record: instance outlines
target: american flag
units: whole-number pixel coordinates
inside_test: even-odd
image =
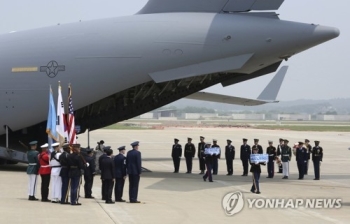
[[[77,143],[76,136],[75,124],[74,111],[72,99],[72,92],[71,87],[69,84],[68,91],[69,112],[68,117],[68,132],[69,142],[70,144],[74,144]]]

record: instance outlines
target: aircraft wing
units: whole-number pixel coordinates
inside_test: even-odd
[[[227,12],[245,12],[253,10],[259,11],[262,10],[277,10],[283,4],[284,0],[149,0],[142,10],[137,13],[140,14],[166,13],[171,12],[210,12],[214,13]]]
[[[202,92],[198,92],[193,94],[186,97],[185,98],[189,99],[207,101],[220,103],[240,105],[247,106],[255,106],[262,105],[268,103],[277,103],[276,99],[281,86],[285,77],[286,73],[288,69],[288,66],[283,66],[265,88],[259,96],[258,99],[250,99],[238,97],[223,95],[212,93]]]

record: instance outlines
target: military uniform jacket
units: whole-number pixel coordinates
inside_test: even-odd
[[[312,147],[313,146],[309,145],[307,147],[306,145],[307,152],[307,156],[308,160],[310,160],[312,151]]]
[[[280,156],[281,154],[282,149],[282,145],[279,144],[277,147],[277,156]]]
[[[215,148],[220,148],[220,154],[215,157],[216,158],[220,159],[221,157],[221,149],[219,145],[215,144],[214,146],[214,144],[210,147]]]
[[[27,174],[33,174],[37,175],[38,173],[39,164],[38,157],[39,152],[35,150],[31,150],[27,152],[28,165],[27,170]]]
[[[172,152],[171,156],[174,158],[180,158],[182,155],[182,146],[179,144],[174,144],[172,147]]]
[[[141,168],[141,153],[138,151],[134,149],[129,151],[128,151],[126,160],[127,172],[130,175],[140,175],[142,171]]]
[[[49,154],[47,152],[43,152],[39,154],[38,158],[40,166],[39,170],[39,174],[42,175],[50,174],[51,172],[51,168],[49,164]]]
[[[203,142],[199,142],[198,145],[198,153],[197,154],[198,158],[202,158],[205,150],[205,143]]]
[[[94,175],[96,171],[95,170],[96,166],[95,168],[95,159],[93,157],[89,156],[85,156],[85,161],[90,164],[89,165],[88,168],[86,165],[84,168],[84,176],[90,176]]]
[[[301,148],[297,148],[296,153],[296,159],[297,163],[305,163],[303,162],[307,161],[307,151],[306,153],[307,149],[303,147]]]
[[[249,161],[251,165],[250,172],[254,172],[261,173],[261,165],[266,165],[264,163],[254,164],[256,163],[251,163],[250,160]]]
[[[234,160],[235,156],[235,147],[231,145],[227,145],[225,148],[225,158],[228,160]]]
[[[281,146],[281,161],[284,162],[289,162],[291,159],[292,155],[292,151],[290,147],[286,145],[282,145],[284,146]]]
[[[263,149],[261,145],[256,145],[256,146],[258,149],[258,154],[263,154]]]
[[[250,146],[246,144],[247,145],[241,145],[240,156],[241,160],[249,160],[250,158],[251,150]]]
[[[64,151],[59,157],[59,160],[61,165],[60,176],[63,177],[68,177],[69,166],[68,161],[68,157],[69,153]]]
[[[101,165],[100,164],[102,163],[103,159],[107,157],[107,156],[104,152],[104,154],[100,156],[98,162],[99,160],[99,170],[101,170]]]
[[[184,156],[187,157],[193,157],[195,156],[196,148],[195,150],[195,145],[191,143],[186,143],[184,152]]]
[[[313,146],[312,153],[312,159],[313,161],[316,160],[322,161],[323,157],[323,148],[319,146],[315,146],[314,148]]]
[[[68,158],[69,170],[69,177],[80,177],[81,175],[81,170],[85,169],[84,168],[83,160],[82,159],[79,154],[75,153],[71,154],[69,154],[67,160]]]
[[[100,166],[101,170],[101,179],[106,180],[110,180],[115,178],[115,168],[113,159],[109,156],[106,157],[106,158],[101,161],[102,162]]]
[[[277,155],[276,148],[273,146],[269,146],[268,148],[267,146],[266,153],[268,154],[269,158],[269,162],[273,162],[275,159]]]
[[[59,158],[61,154],[60,152],[56,153],[55,151],[51,153],[50,158],[50,163],[49,161],[51,168],[51,175],[57,175],[57,177],[60,173],[61,169],[61,165],[59,161]]]
[[[118,154],[118,155],[114,157],[115,174],[115,177],[118,178],[122,178],[126,176],[126,157],[122,154]]]

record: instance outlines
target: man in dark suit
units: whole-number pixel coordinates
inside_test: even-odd
[[[138,194],[138,190],[141,172],[141,154],[138,150],[139,146],[139,142],[137,141],[138,142],[134,142],[130,145],[134,148],[132,150],[128,151],[126,161],[127,168],[127,172],[129,177],[129,197],[130,203],[139,203],[141,202],[137,200]]]
[[[125,146],[118,147],[119,153],[118,155],[114,157],[115,171],[115,181],[116,179],[115,188],[115,201],[118,202],[124,202],[126,201],[122,199],[124,186],[126,177],[126,157],[124,156],[125,152]]]
[[[186,160],[187,172],[185,173],[189,174],[192,173],[192,168],[193,158],[195,155],[195,150],[196,152],[195,146],[192,142],[192,138],[188,138],[188,141],[186,145],[185,144],[184,155]]]
[[[103,160],[102,159],[100,164],[101,172],[101,178],[103,182],[104,191],[105,195],[104,196],[106,204],[115,204],[112,200],[112,195],[115,177],[115,170],[114,163],[112,158],[113,150],[110,148],[105,150],[106,154],[106,156]]]
[[[243,139],[243,145],[241,145],[240,154],[240,158],[242,162],[243,169],[243,173],[242,176],[247,176],[248,174],[248,166],[251,152],[251,148],[250,147],[247,143],[248,140],[247,139]]]
[[[103,147],[103,153],[98,159],[98,168],[99,172],[101,172],[101,168],[102,169],[100,164],[102,163],[102,159],[103,160],[107,157],[106,152],[106,150],[108,150],[112,148],[109,146],[105,146],[107,147]],[[107,194],[104,191],[104,189],[106,189],[104,186],[104,181],[102,180],[102,176],[101,179],[101,190],[102,200],[106,200],[107,199],[103,197]]]
[[[198,151],[197,155],[199,162],[199,167],[201,172],[198,174],[204,174],[205,170],[205,161],[203,156],[205,148],[205,144],[204,139],[206,139],[202,136],[200,136],[200,142],[198,144]]]
[[[299,178],[297,179],[301,180],[304,179],[305,171],[305,164],[307,161],[307,155],[306,148],[303,147],[304,142],[299,142],[299,145],[297,149],[296,150],[296,158],[299,174]]]
[[[259,145],[259,139],[254,139],[254,145],[256,146],[258,150],[258,154],[263,154],[263,149],[261,145]]]
[[[95,199],[94,198],[92,195],[92,191],[93,183],[95,172],[95,160],[93,157],[93,150],[91,149],[87,149],[86,151],[87,155],[85,156],[85,160],[89,165],[90,166],[85,166],[84,171],[84,177],[85,185],[84,183],[85,198]]]
[[[235,147],[231,145],[232,141],[228,139],[227,142],[227,146],[225,148],[225,154],[227,169],[227,175],[233,175],[233,161],[235,157]]]
[[[313,180],[320,180],[320,167],[323,157],[323,148],[320,146],[319,145],[320,141],[315,141],[315,147],[313,147],[312,152],[312,159],[314,166],[315,179]]]
[[[175,138],[174,141],[174,145],[172,147],[172,153],[171,155],[173,159],[174,167],[174,173],[178,173],[179,172],[180,162],[182,154],[182,148],[180,144],[178,144],[179,140]]]

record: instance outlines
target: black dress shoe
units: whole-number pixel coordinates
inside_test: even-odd
[[[261,194],[261,192],[259,191],[257,191],[256,194]]]
[[[314,178],[316,179],[312,179],[315,180],[321,180],[318,178]]]
[[[73,204],[70,205],[74,206],[79,206],[83,204],[80,203],[77,203]]]
[[[57,201],[50,201],[53,203],[60,203]]]
[[[130,203],[142,203],[139,201],[130,201]]]
[[[213,180],[209,180],[209,182],[213,182]]]
[[[68,202],[60,202],[60,204],[65,204],[66,205],[71,203]]]
[[[115,204],[115,202],[111,201],[106,201],[106,204]]]
[[[89,199],[94,199],[94,197],[92,196],[87,196],[84,198]]]
[[[206,178],[203,177],[203,181],[206,181]]]
[[[51,202],[51,200],[45,199],[40,200],[43,202]]]
[[[251,190],[249,190],[253,193],[255,193],[255,191]]]
[[[245,174],[240,175],[243,176],[245,176]]]
[[[127,202],[125,200],[121,199],[119,200],[115,200],[115,202]]]

